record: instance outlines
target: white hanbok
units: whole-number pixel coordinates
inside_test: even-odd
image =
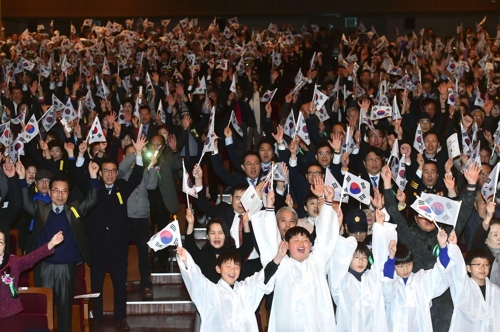
[[[382,287],[386,303],[389,303],[387,310],[387,321],[389,326],[389,330],[395,332],[426,332],[433,331],[430,310],[433,299],[443,294],[449,286],[449,274],[454,264],[451,260],[446,269],[445,269],[438,259],[432,270],[421,270],[416,273],[411,273],[405,285],[403,278],[399,277],[395,271],[393,279],[384,277]]]
[[[484,297],[478,284],[468,276],[464,260],[459,248],[455,245],[448,245],[450,258],[456,263],[451,272],[451,283],[450,290],[454,306],[454,310],[449,331],[456,332],[494,332],[500,330],[500,287],[494,284],[486,277],[486,297]]]
[[[264,284],[264,269],[240,282],[235,282],[233,289],[221,278],[217,284],[214,284],[204,276],[199,268],[194,262],[188,252],[188,262],[187,267],[179,257],[177,259],[183,280],[190,296],[199,311],[202,320],[200,331],[205,332],[221,331],[240,332],[244,331],[253,332],[259,331],[256,319],[255,312],[259,305],[264,294],[268,294],[272,292],[274,284],[274,277],[271,277],[267,284]]]
[[[305,261],[299,262],[287,256],[284,257],[275,276],[276,280],[273,303],[271,311],[268,332],[295,332],[300,331],[307,332],[336,331],[335,319],[332,300],[330,295],[326,278],[326,271],[327,263],[333,252],[338,238],[338,231],[339,227],[337,215],[333,209],[331,204],[325,203],[321,209],[316,225],[317,236],[315,241],[314,250]],[[272,253],[277,253],[278,245],[281,240],[274,212],[269,210],[260,212],[252,216],[251,220],[256,239],[260,250],[260,256],[264,267],[271,258]]]
[[[373,227],[373,245],[374,263],[370,270],[365,270],[359,282],[348,270],[357,246],[355,237],[339,238],[332,257],[329,262],[328,280],[331,293],[336,305],[337,331],[348,332],[367,332],[372,331],[389,332],[385,311],[385,305],[380,280],[382,276],[381,268],[388,256],[388,245],[392,239],[397,240],[397,233],[386,230],[382,225],[376,223]],[[385,223],[389,230],[393,230],[395,225]]]

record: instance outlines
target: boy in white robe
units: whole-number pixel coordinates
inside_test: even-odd
[[[454,310],[449,331],[458,332],[471,332],[475,331],[488,332],[500,331],[500,288],[489,280],[488,276],[490,268],[489,255],[484,250],[478,249],[469,251],[464,259],[460,250],[456,244],[458,240],[454,231],[450,234],[448,248],[450,258],[455,264],[451,272],[451,285],[450,290],[454,306]]]
[[[450,263],[446,242],[448,236],[442,228],[438,233],[437,237],[440,249],[439,258],[431,270],[421,270],[416,273],[412,273],[413,265],[413,253],[404,245],[398,244],[393,239],[389,246],[390,255],[383,269],[384,278],[382,287],[386,303],[390,303],[386,308],[389,330],[393,332],[428,332],[433,330],[430,312],[433,298],[437,297],[444,293],[449,286],[448,275],[454,263]]]
[[[285,233],[285,240],[289,245],[289,256],[284,257],[277,272],[274,277],[276,278],[274,297],[270,317],[268,332],[275,332],[312,331],[317,332],[326,331],[330,332],[336,330],[333,306],[326,278],[326,271],[327,263],[333,252],[338,236],[339,225],[337,215],[332,207],[334,192],[332,187],[323,187],[322,180],[315,184],[315,191],[323,191],[326,201],[322,207],[316,223],[316,238],[313,252],[311,253],[311,244],[308,231],[302,227],[292,227]],[[281,240],[273,208],[261,211],[251,217],[252,224],[260,251],[261,262],[265,265],[269,262],[271,257],[270,253],[275,252]],[[274,192],[270,191],[267,196],[267,207],[274,206]]]
[[[259,332],[255,314],[264,294],[268,294],[273,291],[274,281],[273,275],[277,270],[282,259],[286,254],[288,247],[284,241],[279,246],[279,250],[273,261],[260,271],[242,281],[237,281],[241,271],[241,259],[235,251],[229,251],[218,256],[216,270],[222,277],[216,285],[204,276],[201,271],[185,248],[177,247],[177,259],[183,280],[190,296],[199,311],[201,318],[200,332],[226,331],[231,332]]]
[[[389,331],[385,311],[385,305],[381,285],[381,271],[389,253],[388,247],[391,240],[397,239],[397,233],[393,231],[397,225],[386,223],[384,228],[385,213],[377,209],[375,213],[377,222],[373,225],[373,258],[366,244],[359,242],[352,236],[347,238],[339,237],[335,250],[329,262],[328,281],[332,296],[337,306],[336,314],[338,331],[349,332],[385,332]],[[369,269],[369,260],[371,260],[371,268]]]

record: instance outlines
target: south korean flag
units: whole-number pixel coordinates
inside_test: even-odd
[[[373,121],[392,116],[392,107],[388,106],[384,106],[376,105],[372,107],[371,116],[371,120],[373,120]]]
[[[87,137],[88,145],[89,145],[95,142],[106,142],[106,137],[105,137],[98,117],[96,117],[90,129]]]
[[[315,86],[314,94],[313,97],[313,101],[317,111],[319,111],[323,106],[328,99],[328,96],[321,92],[318,88],[318,86]]]

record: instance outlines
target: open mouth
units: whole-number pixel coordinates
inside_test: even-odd
[[[299,248],[296,250],[300,253],[305,253],[305,248]]]
[[[219,240],[214,240],[214,244],[216,245],[220,245],[221,243],[221,241]]]

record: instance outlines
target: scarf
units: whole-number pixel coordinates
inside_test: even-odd
[[[500,285],[500,270],[499,266],[500,258],[500,249],[495,249],[488,246],[494,258],[494,260],[490,273],[490,281],[497,286]]]

